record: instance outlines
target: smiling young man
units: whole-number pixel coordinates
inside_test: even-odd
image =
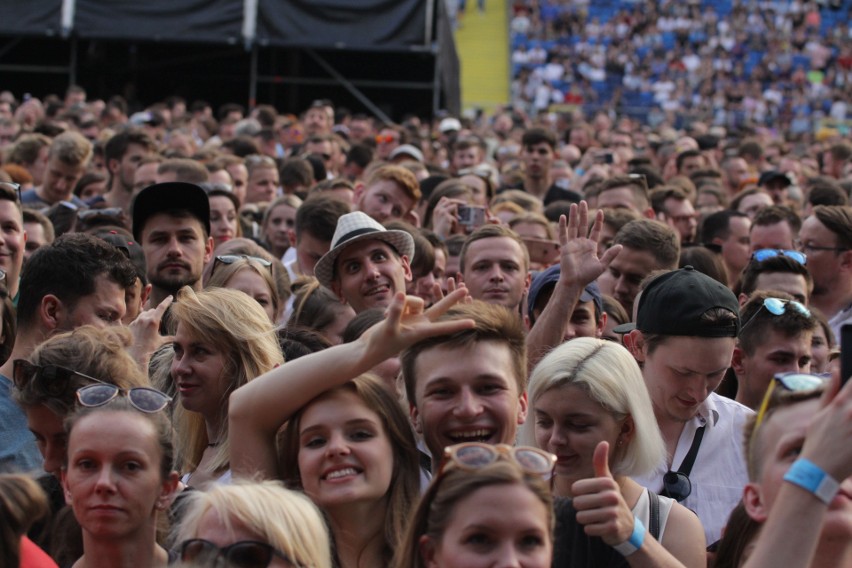
[[[731,359],[740,325],[737,299],[727,287],[690,267],[659,275],[648,284],[639,297],[635,329],[629,332],[629,343],[634,356],[641,365],[656,417],[667,448],[667,458],[651,473],[635,480],[655,492],[663,492],[665,473],[680,470],[691,447],[696,446],[697,452],[690,472],[691,490],[682,504],[696,512],[704,527],[708,544],[717,541],[731,511],[739,501],[747,476],[742,451],[742,427],[751,411],[743,405],[714,393],[731,363]]]
[[[343,215],[339,218],[330,249],[315,265],[314,273],[321,284],[330,289],[344,302],[350,305],[357,313],[372,308],[389,306],[396,292],[405,291],[407,282],[412,279],[410,263],[414,253],[414,241],[406,231],[388,230],[363,212],[357,211]]]
[[[195,184],[180,182],[166,182],[147,187],[136,196],[132,207],[134,239],[142,245],[147,265],[148,279],[153,287],[146,306],[155,307],[169,295],[174,296],[183,286],[190,286],[197,290],[201,288],[201,277],[205,264],[212,258],[213,242],[210,236],[210,217],[209,200],[203,189]]]
[[[414,428],[420,434],[433,457],[440,457],[445,446],[473,441],[491,444],[514,444],[517,427],[524,422],[527,413],[526,382],[526,350],[523,326],[516,314],[501,306],[475,302],[451,308],[439,321],[457,320],[469,318],[475,322],[475,327],[449,335],[432,338],[416,343],[401,354],[402,373]]]

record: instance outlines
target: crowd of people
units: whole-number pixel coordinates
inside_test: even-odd
[[[576,110],[552,118],[506,108],[476,120],[449,116],[384,124],[319,99],[297,115],[270,106],[211,105],[173,97],[134,113],[121,98],[91,100],[75,85],[62,97],[23,100],[0,92],[0,255],[2,306],[0,393],[0,498],[4,565],[89,567],[195,565],[356,567],[553,566],[852,566],[852,386],[841,386],[838,337],[852,318],[852,145],[840,135],[788,139],[782,134],[693,121],[681,130]]]
[[[718,0],[631,2],[604,2],[544,0],[519,0],[513,3],[512,35],[513,105],[532,113],[548,110],[552,105],[575,105],[590,111],[612,107],[656,126],[664,124],[680,128],[696,120],[731,128],[745,126],[779,130],[792,138],[819,129],[841,128],[848,133],[852,90],[850,2]]]

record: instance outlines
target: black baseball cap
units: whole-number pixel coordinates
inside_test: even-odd
[[[715,338],[720,337],[737,337],[740,329],[739,306],[736,297],[728,287],[687,265],[686,267],[663,274],[651,281],[640,294],[636,322],[617,326],[614,331],[618,333],[626,333],[634,329],[647,333],[666,335]],[[735,320],[702,321],[702,317],[706,312],[716,308],[725,309],[737,315]]]
[[[198,185],[185,182],[165,182],[150,186],[142,190],[135,198],[131,207],[132,211],[133,235],[136,240],[141,242],[141,234],[148,219],[158,213],[177,210],[185,210],[200,221],[209,237],[210,231],[210,208],[207,193]]]
[[[777,181],[781,181],[786,186],[792,185],[792,182],[789,176],[785,173],[775,170],[771,170],[762,173],[759,178],[758,182],[758,186],[762,187],[770,183]]]

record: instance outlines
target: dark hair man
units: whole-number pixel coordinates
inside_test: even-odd
[[[134,239],[140,243],[145,254],[149,281],[152,287],[147,306],[152,307],[158,306],[167,296],[173,296],[184,286],[200,289],[202,272],[206,263],[212,258],[213,242],[210,236],[210,213],[208,197],[202,188],[191,183],[168,182],[152,185],[142,190],[135,198],[132,208]]]
[[[0,369],[0,421],[3,425],[0,449],[0,471],[27,471],[41,468],[42,459],[27,425],[27,420],[23,412],[10,398],[11,380],[14,360],[28,357],[35,348],[52,334],[73,329],[83,325],[120,325],[125,311],[125,290],[134,283],[136,276],[132,263],[116,248],[95,237],[80,233],[70,233],[59,238],[51,245],[42,247],[32,255],[21,278],[21,292],[17,312],[17,332],[12,353]]]
[[[110,176],[108,190],[102,197],[91,201],[91,205],[97,202],[104,202],[106,207],[119,207],[128,213],[133,194],[135,171],[141,162],[155,151],[155,143],[146,133],[140,130],[128,129],[117,134],[108,140],[104,148],[105,164]]]
[[[704,219],[701,230],[701,242],[705,245],[717,247],[727,270],[729,287],[733,287],[739,279],[740,274],[748,263],[751,255],[750,244],[750,233],[751,221],[746,214],[730,210],[724,210],[712,214]]]
[[[810,304],[827,316],[837,338],[841,327],[844,323],[852,323],[852,206],[816,206],[814,210],[814,214],[806,220],[800,233],[800,249],[808,255],[808,269],[813,277],[814,286]]]
[[[756,411],[773,377],[778,373],[808,373],[810,369],[812,335],[819,323],[804,305],[794,300],[789,295],[773,291],[757,291],[742,308],[743,327],[738,339],[731,365],[737,377],[736,401]]]

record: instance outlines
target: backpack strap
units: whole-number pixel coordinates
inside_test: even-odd
[[[660,535],[660,501],[658,495],[654,492],[650,490],[647,490],[649,498],[649,524],[648,531],[655,539],[659,541]]]

